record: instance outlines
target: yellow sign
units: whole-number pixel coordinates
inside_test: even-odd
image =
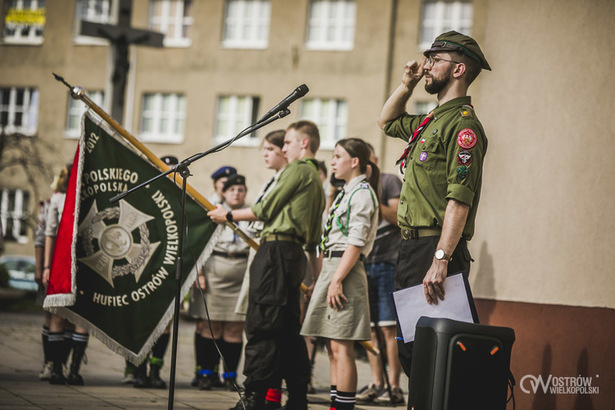
[[[13,25],[28,26],[45,26],[45,8],[40,8],[35,10],[11,9],[8,10],[6,15],[5,22],[7,24]]]

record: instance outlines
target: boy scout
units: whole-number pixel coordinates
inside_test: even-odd
[[[219,206],[208,214],[214,222],[249,220],[260,220],[265,223],[261,235],[261,243],[250,268],[250,286],[246,326],[245,368],[246,409],[279,408],[281,397],[281,379],[286,379],[289,394],[288,409],[307,409],[307,387],[310,377],[310,365],[304,340],[300,335],[299,308],[300,295],[298,289],[307,268],[307,262],[302,246],[309,252],[312,271],[316,272],[317,259],[315,253],[321,235],[321,220],[325,202],[322,184],[315,166],[306,159],[312,158],[319,147],[320,139],[317,126],[309,121],[300,121],[290,125],[285,132],[283,151],[289,163],[280,176],[275,188],[261,201],[250,208],[228,211]],[[244,409],[240,401],[235,408]]]
[[[396,270],[395,285],[397,290],[422,283],[427,302],[437,304],[439,299],[444,299],[443,283],[447,275],[464,270],[469,273],[471,258],[465,242],[473,237],[476,212],[480,195],[483,162],[487,147],[487,139],[466,91],[482,69],[492,70],[475,39],[454,31],[450,31],[437,37],[431,48],[425,51],[422,62],[411,61],[406,64],[401,83],[385,103],[377,122],[387,135],[408,141],[408,145],[398,162],[405,173],[398,210],[398,222],[402,233],[402,237]],[[404,110],[415,86],[425,76],[425,89],[431,94],[437,94],[438,106],[426,116],[410,115]],[[412,344],[399,344],[400,359],[405,372],[410,375]]]

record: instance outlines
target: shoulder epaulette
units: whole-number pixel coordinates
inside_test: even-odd
[[[473,118],[474,114],[473,113],[473,107],[470,105],[463,105],[460,110],[460,115],[464,118]]]

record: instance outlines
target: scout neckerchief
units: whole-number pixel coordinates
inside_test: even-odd
[[[267,182],[267,183],[261,192],[261,193],[257,199],[256,198],[255,204],[261,202],[265,196],[268,190],[275,181],[275,180],[277,173]],[[251,221],[248,225],[248,230],[255,232],[256,232],[257,235],[262,229],[262,222],[258,221]],[[257,222],[261,223],[261,224],[260,228],[255,226]]]
[[[267,191],[271,185],[272,185],[275,180],[275,174],[267,183],[262,191],[260,195],[256,200],[255,203],[259,203],[263,198],[267,192]]]
[[[351,193],[348,201],[348,205],[346,225],[345,228],[338,216],[337,221],[337,225],[341,232],[344,236],[348,236],[349,222],[350,214],[351,200],[355,193],[362,189],[369,189],[369,184],[365,178],[364,180],[360,182],[358,187]],[[374,212],[376,209],[376,202],[373,191],[370,189],[369,191],[371,196],[374,208]]]
[[[338,195],[334,203],[331,208],[331,211],[326,224],[325,229],[323,233],[321,242],[320,247],[324,252],[325,248],[325,244],[328,238],[328,236],[332,228],[334,218],[336,209],[338,208],[344,195],[344,189],[342,189]]]
[[[407,145],[403,153],[400,157],[396,162],[396,165],[400,163],[400,172],[403,174],[406,167],[406,159],[411,148],[413,144],[417,139],[418,137],[426,127],[429,122],[433,119],[434,115],[433,111],[431,111],[418,127],[417,127],[412,136],[409,140]]]

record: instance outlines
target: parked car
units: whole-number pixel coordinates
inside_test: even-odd
[[[35,261],[34,257],[13,255],[7,255],[0,257],[0,265],[4,266],[9,275],[9,287],[34,292],[38,290],[38,284],[34,281],[35,271]]]

